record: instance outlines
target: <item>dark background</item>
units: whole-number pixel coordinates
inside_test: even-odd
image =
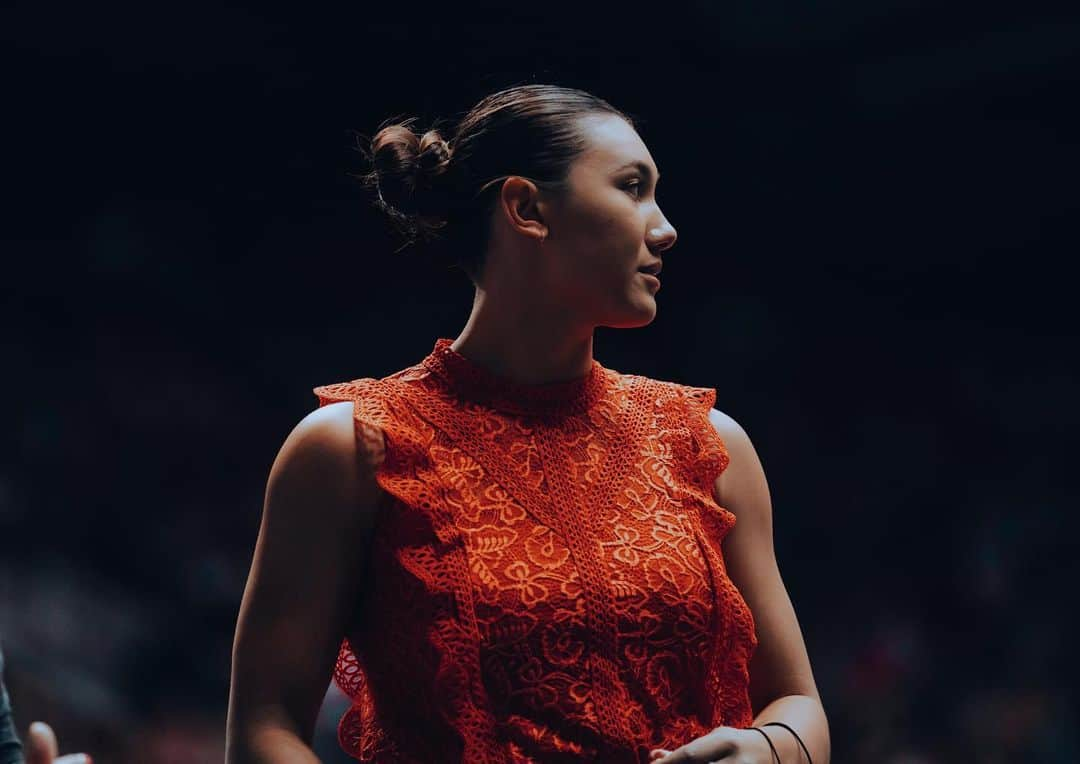
[[[89,750],[99,763],[221,761],[233,627],[254,544],[269,465],[290,428],[316,405],[311,386],[396,371],[426,356],[437,337],[456,337],[468,317],[473,289],[464,275],[402,250],[351,174],[363,170],[353,131],[370,134],[386,117],[455,118],[489,91],[539,81],[588,89],[639,118],[639,129],[663,174],[658,196],[680,239],[667,256],[656,321],[636,331],[598,330],[595,356],[612,369],[718,388],[718,406],[750,432],[770,480],[778,561],[799,616],[832,730],[835,763],[1066,762],[1078,760],[1074,582],[1077,571],[1074,466],[1077,424],[1075,281],[1080,62],[1080,13],[1066,6],[770,1],[750,4],[666,3],[637,7],[367,6],[305,9],[17,5],[0,24],[6,140],[0,385],[6,412],[0,451],[0,630],[19,728],[40,717],[54,723],[64,751]],[[319,746],[335,762],[333,728],[342,698],[329,693]]]

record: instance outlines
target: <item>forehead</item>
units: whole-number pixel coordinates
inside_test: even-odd
[[[636,131],[624,120],[616,115],[605,114],[583,118],[581,125],[582,133],[586,136],[587,147],[576,163],[588,170],[608,172],[616,170],[629,162],[641,161],[655,170],[655,163],[648,149]]]

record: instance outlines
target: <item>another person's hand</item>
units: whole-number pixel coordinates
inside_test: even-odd
[[[70,754],[59,758],[57,740],[55,734],[49,725],[41,721],[30,724],[25,747],[25,754],[26,764],[92,764],[90,756],[84,753]]]
[[[772,753],[767,741],[759,733],[752,730],[722,726],[672,751],[664,749],[656,749],[650,753],[649,764],[681,764],[685,762],[717,762],[717,764],[771,764],[774,760]]]

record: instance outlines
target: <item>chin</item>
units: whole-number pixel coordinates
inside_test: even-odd
[[[611,328],[637,328],[645,326],[651,323],[655,319],[657,311],[656,311],[655,301],[650,309],[645,309],[644,306],[634,314],[628,314],[621,316],[617,319],[601,324]]]

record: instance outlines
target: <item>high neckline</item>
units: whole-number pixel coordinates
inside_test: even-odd
[[[446,338],[437,338],[432,352],[421,362],[426,368],[437,375],[457,397],[509,413],[529,415],[577,413],[585,412],[601,397],[605,386],[605,368],[594,358],[589,372],[582,377],[558,382],[538,384],[521,383],[496,373],[459,353],[451,348],[453,340]]]

